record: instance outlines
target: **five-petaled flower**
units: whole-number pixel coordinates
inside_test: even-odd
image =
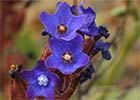
[[[53,37],[62,39],[68,41],[72,39],[76,36],[76,32],[82,25],[84,21],[84,16],[82,14],[77,16],[74,16],[71,11],[70,5],[69,5],[65,2],[61,2],[58,4],[58,8],[56,12],[54,13],[56,14],[49,14],[45,12],[42,12],[40,15],[40,19],[42,23],[43,23],[45,27],[47,32]]]
[[[55,95],[55,88],[57,84],[58,86],[59,80],[58,76],[57,76],[51,72],[48,71],[44,65],[44,61],[40,60],[39,60],[36,65],[34,69],[32,70],[23,70],[20,74],[21,77],[27,81],[28,85],[27,91],[26,92],[26,96],[31,99],[33,99],[38,96],[43,96],[48,100],[53,100]]]
[[[52,51],[52,55],[46,59],[45,64],[46,66],[50,68],[54,68],[58,69],[64,74],[71,74],[77,69],[86,65],[89,61],[89,57],[84,53],[83,53],[82,49],[83,51],[83,37],[81,35],[77,34],[77,35],[73,40],[69,41],[65,41],[60,39],[52,38],[50,40],[49,45]]]

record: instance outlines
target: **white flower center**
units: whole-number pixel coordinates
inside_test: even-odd
[[[63,54],[62,57],[62,58],[66,63],[70,63],[72,61],[73,57],[73,55],[71,53],[67,52]]]
[[[67,31],[67,27],[63,24],[62,24],[57,27],[58,31],[62,34],[66,32]]]
[[[64,57],[65,60],[70,60],[71,59],[71,55],[69,54],[65,54]]]
[[[60,30],[65,30],[65,26],[61,25],[59,27]]]
[[[37,81],[38,79],[38,84],[44,86],[46,86],[48,83],[49,82],[48,77],[42,74],[39,76],[38,75]]]

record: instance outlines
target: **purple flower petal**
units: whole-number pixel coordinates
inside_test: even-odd
[[[61,2],[58,6],[58,8],[55,14],[56,14],[58,19],[59,19],[59,24],[63,24],[66,25],[67,24],[67,20],[68,22],[69,20],[72,16],[71,9],[70,11],[70,6],[65,2]]]
[[[37,77],[35,73],[34,73],[30,70],[23,70],[22,72],[21,70],[20,76],[25,80],[29,82],[29,85],[31,83],[35,83],[37,81],[33,80]]]
[[[90,36],[95,36],[99,34],[98,32],[98,28],[95,23],[96,22],[92,22],[90,26],[89,27],[89,33],[86,34]]]
[[[74,61],[78,64],[75,66],[84,66],[89,63],[89,59],[90,60],[88,55],[82,52],[77,55],[75,55],[75,60],[77,61]]]
[[[90,7],[89,6],[86,10],[83,6],[82,4],[79,8],[79,14],[84,14],[86,18],[85,17],[85,21],[84,25],[88,25],[88,26],[95,20],[96,14],[92,8]]]
[[[83,51],[82,50],[83,41],[83,37],[81,35],[77,35],[75,38],[69,41],[59,40],[61,39],[51,38],[50,42],[49,40],[49,45],[51,49],[54,54],[54,55],[58,55],[58,56],[63,54],[65,52],[69,52],[77,54],[75,53]]]
[[[52,55],[48,57],[45,62],[45,65],[50,68],[57,68],[62,65],[61,64],[62,62],[60,61],[62,61],[60,56],[56,57],[58,56]]]
[[[69,19],[68,25],[68,29],[67,34],[71,34],[65,37],[63,37],[64,40],[71,40],[72,39],[77,35],[75,34],[78,29],[83,25],[84,20],[84,16],[83,15],[79,15],[81,16],[72,17],[70,21]],[[65,38],[66,38],[67,39],[65,39]]]
[[[72,13],[72,14],[76,14],[76,11],[78,6],[76,5],[72,5],[71,7],[70,5],[70,9]],[[64,3],[60,1],[60,2],[57,3],[57,6],[59,6],[59,4]]]
[[[50,14],[49,14],[45,12],[41,12],[40,17],[41,22],[42,22],[47,30],[46,31],[50,34],[54,36],[57,31],[57,30],[58,23],[57,16]]]
[[[37,91],[41,89],[37,86],[33,85],[34,86],[28,86],[26,93],[27,98],[35,99],[34,98],[36,97],[41,95],[38,95],[38,92]]]
[[[55,91],[54,91],[53,87],[49,88],[43,87],[39,87],[36,85],[31,85],[29,86],[28,87],[26,93],[27,98],[29,98],[33,99],[39,96],[43,96],[48,100],[54,100]]]
[[[94,36],[98,34],[98,29],[95,23],[95,20],[96,14],[92,8],[90,7],[89,6],[86,10],[83,6],[83,3],[82,3],[79,8],[79,14],[83,14],[85,16],[85,20],[83,24],[80,28],[79,30],[81,30],[79,31],[89,36]]]

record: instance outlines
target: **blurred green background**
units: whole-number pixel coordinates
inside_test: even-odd
[[[111,46],[110,50],[112,57],[111,61],[107,61],[102,58],[101,54],[99,54],[92,59],[96,72],[93,78],[81,85],[79,85],[77,89],[73,95],[70,100],[140,100],[140,39],[140,23],[139,19],[140,15],[140,0],[86,0],[85,7],[90,6],[96,11],[96,21],[97,25],[106,25],[108,28],[110,34],[110,38],[104,41],[111,42]],[[40,56],[42,51],[48,40],[48,37],[42,37],[41,34],[44,28],[39,19],[39,15],[41,11],[45,11],[51,13],[55,11],[58,0],[1,0],[0,2],[1,6],[1,10],[0,14],[1,16],[0,20],[1,24],[0,41],[1,39],[0,46],[0,100],[8,100],[10,94],[9,89],[10,91],[10,77],[8,73],[9,67],[12,64],[23,64],[23,68],[32,68],[37,60]],[[76,3],[78,4],[83,0],[62,0],[72,4]]]

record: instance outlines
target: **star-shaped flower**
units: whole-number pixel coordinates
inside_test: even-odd
[[[57,84],[58,86],[59,80],[59,79],[56,75],[52,73],[47,71],[46,67],[44,65],[44,61],[40,60],[39,60],[36,65],[34,69],[32,70],[23,70],[20,74],[20,76],[28,82],[28,87],[26,93],[27,98],[33,99],[38,96],[43,96],[48,100],[53,100],[54,98],[55,92],[55,88]]]
[[[83,44],[83,38],[82,36],[78,34],[73,40],[68,41],[60,40],[62,39],[51,38],[49,42],[49,45],[52,51],[52,55],[46,59],[45,64],[47,66],[50,68],[54,68],[58,69],[64,74],[70,74],[72,73],[77,69],[84,66],[89,63],[89,58],[86,54],[82,52],[83,48],[82,50]]]
[[[42,12],[40,15],[40,19],[41,21],[44,25],[46,29],[46,33],[47,32],[53,37],[60,38],[64,40],[68,41],[72,39],[76,36],[76,32],[82,25],[84,21],[84,16],[82,15],[74,16],[71,11],[70,5],[69,5],[65,2],[61,2],[58,4],[58,8],[56,12],[54,13],[56,14],[49,14],[45,12]]]

